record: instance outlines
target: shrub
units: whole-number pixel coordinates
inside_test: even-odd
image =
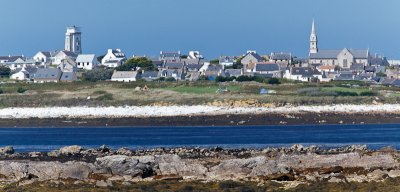
[[[215,79],[216,82],[223,82],[227,81],[227,78],[221,76],[217,76]]]
[[[3,94],[4,92],[4,90],[0,88],[0,94]]]
[[[102,95],[107,93],[107,91],[102,90],[98,90],[92,93],[95,95]]]
[[[239,182],[231,181],[223,181],[219,183],[219,188],[225,190],[226,190],[239,187],[243,186],[243,184]]]
[[[94,82],[111,79],[112,73],[113,73],[113,69],[112,69],[99,68],[84,72],[82,76],[83,80],[87,81]]]
[[[175,78],[171,77],[169,77],[165,79],[165,81],[170,82],[176,81]]]
[[[299,95],[312,96],[337,96],[339,95],[335,92],[329,91],[322,91],[321,88],[316,88],[312,87],[310,88],[306,88],[300,89],[297,91]]]
[[[335,92],[339,95],[337,96],[358,96],[358,93],[354,92],[342,91],[337,91]]]
[[[18,93],[23,93],[27,91],[26,89],[22,87],[18,87],[17,90]]]
[[[370,91],[364,91],[359,94],[361,96],[375,96],[378,94],[376,92]]]
[[[270,84],[274,84],[272,85],[277,84],[281,84],[280,80],[277,78],[272,78],[268,79],[267,83]]]
[[[97,98],[97,100],[104,101],[109,100],[113,100],[113,94],[109,93],[105,93],[107,94],[102,95]]]

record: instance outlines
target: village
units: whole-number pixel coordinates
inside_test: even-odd
[[[130,57],[120,49],[109,49],[102,55],[98,56],[94,54],[82,54],[82,33],[80,28],[75,26],[67,27],[65,42],[65,49],[61,51],[40,51],[32,57],[27,57],[23,55],[16,55],[0,56],[1,76],[7,78],[11,81],[40,83],[59,82],[69,82],[86,80],[93,81],[99,80],[125,82],[142,81],[190,81],[207,80],[220,82],[241,79],[261,78],[268,79],[284,79],[302,82],[359,81],[366,81],[378,84],[394,86],[400,86],[400,60],[389,60],[385,57],[373,53],[368,49],[359,50],[347,48],[339,50],[323,50],[318,48],[318,40],[314,21],[313,19],[310,40],[309,58],[300,58],[289,52],[273,52],[269,54],[261,54],[256,51],[250,50],[242,55],[222,55],[217,59],[208,60],[198,51],[190,51],[186,54],[179,51],[160,51],[159,57],[137,56]]]

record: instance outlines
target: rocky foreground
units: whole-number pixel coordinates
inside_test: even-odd
[[[76,185],[85,185],[101,189],[119,185],[130,186],[138,183],[159,181],[210,182],[236,181],[243,182],[253,182],[260,186],[275,182],[279,184],[279,188],[286,189],[292,189],[301,185],[319,182],[335,183],[364,182],[383,182],[388,179],[400,177],[400,153],[390,148],[370,152],[365,146],[352,146],[334,149],[320,149],[316,146],[304,147],[300,145],[295,145],[289,148],[246,149],[198,148],[179,148],[169,149],[161,148],[149,150],[131,150],[124,148],[114,151],[104,146],[97,149],[85,149],[79,146],[73,146],[65,147],[55,151],[47,152],[15,153],[12,147],[0,148],[0,177],[1,185],[5,190],[11,186],[27,186],[37,183],[50,183],[56,186],[68,183]]]

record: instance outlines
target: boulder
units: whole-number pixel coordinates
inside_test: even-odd
[[[132,154],[132,151],[127,148],[121,148],[119,149],[115,152],[119,155],[132,156],[133,152]]]
[[[7,155],[14,154],[14,152],[15,152],[13,147],[11,146],[8,146],[0,148],[0,155]]]
[[[113,156],[108,156],[96,159],[95,165],[98,170],[101,170],[106,173],[123,176],[124,175],[130,175],[135,177],[139,176],[144,178],[153,175],[153,171],[151,166],[143,163],[139,162],[139,160],[135,158],[121,155],[115,155]]]
[[[74,145],[72,146],[67,146],[60,149],[59,150],[60,154],[67,155],[74,155],[79,154],[82,150],[83,148],[80,146]]]

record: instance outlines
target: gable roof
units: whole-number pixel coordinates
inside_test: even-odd
[[[313,77],[313,75],[320,75],[322,74],[318,71],[312,68],[308,67],[305,68],[301,67],[295,67],[291,69],[291,74],[294,75],[300,75],[304,77]]]
[[[272,53],[270,59],[275,60],[291,60],[292,58],[291,54],[289,53],[284,53],[280,52],[282,53]]]
[[[137,71],[114,71],[113,75],[112,75],[111,79],[127,78],[136,78],[137,74]]]
[[[348,50],[353,56],[356,59],[366,59],[368,58],[369,50],[358,50],[343,48],[345,49],[339,50],[320,50],[316,53],[310,53],[310,59],[336,59],[339,54],[344,50]]]
[[[76,73],[72,72],[63,72],[60,78],[60,81],[73,81],[77,80],[77,78]]]
[[[260,63],[256,64],[255,69],[255,71],[278,71],[280,70],[278,65],[274,63],[273,64],[269,64]]]
[[[86,63],[96,61],[96,58],[95,54],[79,54],[76,60],[77,63]]]
[[[182,62],[167,62],[166,64],[165,62],[164,68],[171,69],[180,69],[184,67],[184,63]]]
[[[257,61],[262,61],[263,59],[261,56],[254,52],[250,52],[248,53],[247,53],[243,59],[249,56],[250,56],[254,57]]]
[[[19,59],[25,60],[26,58],[23,56],[0,56],[0,61],[10,62],[14,62]]]
[[[60,69],[56,68],[39,68],[34,75],[33,79],[40,79],[55,80],[59,80],[62,73]]]

